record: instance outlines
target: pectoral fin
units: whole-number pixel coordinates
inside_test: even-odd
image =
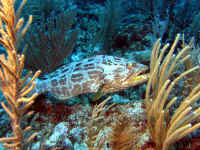
[[[103,90],[103,83],[99,88],[97,92],[95,93],[93,97],[93,101],[97,101],[98,100],[104,95]]]

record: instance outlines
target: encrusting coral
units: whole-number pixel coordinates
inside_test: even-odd
[[[0,73],[0,78],[1,82],[0,86],[3,93],[7,101],[7,105],[3,102],[0,103],[4,109],[8,114],[11,119],[11,125],[13,132],[13,137],[9,137],[1,138],[0,141],[4,147],[14,150],[20,150],[24,149],[25,145],[33,139],[38,133],[34,133],[28,137],[26,137],[28,132],[31,130],[31,126],[28,126],[22,129],[22,123],[24,118],[31,113],[27,111],[34,102],[34,100],[38,94],[35,93],[29,97],[27,96],[30,92],[35,86],[34,80],[40,75],[40,71],[36,72],[30,80],[31,81],[26,81],[32,74],[30,71],[23,79],[22,75],[24,64],[24,55],[17,54],[16,45],[18,41],[25,33],[28,27],[32,21],[32,17],[30,16],[28,21],[24,26],[24,19],[19,17],[22,8],[26,1],[24,0],[22,1],[20,6],[17,12],[15,14],[14,5],[14,0],[0,0],[0,35],[1,35],[0,39],[0,43],[6,50],[7,55],[1,54],[0,57],[0,66],[1,64]]]

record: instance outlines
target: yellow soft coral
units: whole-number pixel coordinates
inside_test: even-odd
[[[189,134],[198,128],[200,128],[200,123],[196,121],[199,120],[200,114],[200,108],[192,107],[200,97],[200,82],[192,90],[187,97],[185,97],[174,113],[170,116],[170,109],[177,99],[177,97],[170,98],[170,94],[177,83],[179,81],[189,74],[199,69],[199,66],[193,67],[188,69],[173,80],[171,82],[170,78],[174,70],[181,64],[190,59],[190,55],[187,54],[191,47],[189,45],[184,47],[175,57],[173,54],[180,37],[179,33],[171,47],[166,56],[164,55],[170,44],[167,44],[160,50],[161,44],[159,39],[155,44],[152,53],[151,61],[150,66],[150,77],[147,84],[145,102],[146,106],[147,118],[147,123],[152,139],[155,143],[157,149],[162,150],[168,150],[172,144]]]
[[[15,16],[14,4],[14,0],[0,0],[1,5],[0,6],[0,43],[6,50],[7,56],[3,55],[5,54],[0,55],[0,64],[1,66],[0,71],[1,89],[7,101],[7,106],[3,101],[1,104],[5,111],[7,112],[11,119],[11,125],[13,132],[13,137],[0,138],[0,142],[4,142],[4,147],[15,150],[19,150],[23,149],[24,145],[36,136],[37,134],[35,133],[25,139],[26,133],[31,130],[31,125],[23,129],[21,126],[23,119],[27,114],[27,111],[33,103],[37,93],[34,94],[27,98],[27,94],[33,89],[35,85],[33,82],[39,75],[40,71],[36,72],[32,78],[27,84],[27,79],[31,76],[31,72],[27,74],[26,78],[22,78],[22,73],[24,65],[24,55],[17,54],[16,46],[17,42],[21,36],[25,33],[32,20],[31,15],[27,24],[23,26],[24,20],[21,18],[17,18],[20,12],[22,7],[25,3],[25,0],[23,0]]]

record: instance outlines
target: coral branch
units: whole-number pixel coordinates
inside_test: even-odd
[[[40,75],[40,71],[36,72],[30,80],[28,84],[26,84],[27,79],[32,73],[30,72],[23,80],[22,73],[24,66],[24,55],[17,54],[16,47],[17,42],[21,36],[22,37],[30,24],[32,20],[31,16],[27,24],[23,28],[24,19],[19,18],[19,13],[26,1],[23,0],[19,9],[17,16],[15,15],[14,6],[14,0],[0,0],[1,5],[0,8],[0,36],[1,34],[0,44],[5,47],[7,55],[6,57],[4,54],[0,55],[0,66],[1,64],[0,77],[1,82],[0,86],[5,97],[8,103],[6,105],[3,101],[1,104],[5,111],[7,112],[11,119],[11,125],[13,132],[13,137],[0,138],[0,142],[4,143],[4,148],[10,148],[13,150],[20,150],[25,149],[25,144],[31,141],[38,133],[34,133],[28,137],[26,137],[26,133],[31,130],[31,126],[29,126],[24,129],[22,127],[22,122],[28,109],[33,104],[34,100],[37,95],[37,92],[29,97],[23,97],[31,92],[31,91],[35,86],[34,80]],[[23,91],[21,91],[23,87]]]

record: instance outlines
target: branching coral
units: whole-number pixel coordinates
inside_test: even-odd
[[[76,14],[76,8],[72,8],[72,9],[67,10],[59,14],[54,16],[53,13],[49,18],[48,22],[45,23],[45,21],[40,21],[41,25],[33,24],[35,25],[31,26],[26,35],[24,39],[27,48],[24,52],[27,58],[25,62],[25,68],[34,71],[40,69],[44,72],[41,73],[49,73],[53,71],[59,66],[63,63],[63,61],[72,51],[75,45],[78,38],[78,30],[75,29],[71,30]]]
[[[3,101],[1,104],[5,111],[7,112],[11,119],[11,125],[13,132],[13,137],[0,138],[0,142],[4,143],[4,148],[9,148],[15,150],[19,150],[23,149],[24,145],[32,140],[32,139],[38,134],[34,133],[27,138],[24,138],[27,136],[27,132],[31,130],[31,126],[29,126],[22,128],[23,117],[24,119],[28,115],[27,111],[34,102],[34,100],[38,93],[32,94],[30,97],[26,95],[35,87],[34,81],[39,75],[40,71],[36,72],[29,82],[26,80],[32,75],[30,71],[25,78],[22,78],[22,73],[24,65],[24,55],[17,54],[16,45],[18,40],[26,31],[31,22],[32,18],[31,15],[28,22],[26,25],[23,25],[24,21],[23,18],[18,18],[20,12],[22,7],[18,7],[20,8],[15,15],[14,2],[13,0],[0,0],[1,5],[0,6],[0,43],[6,50],[7,55],[1,54],[0,57],[0,66],[1,64],[0,73],[0,77],[1,83],[0,85],[3,93],[7,101],[6,105]],[[26,0],[23,0],[21,4],[23,6]]]
[[[123,112],[124,113],[120,114],[119,119],[112,126],[112,131],[109,138],[110,144],[112,149],[115,150],[128,150],[137,149],[139,144],[138,145],[139,138],[142,134],[141,128],[137,127],[136,128],[136,123],[132,120],[131,119],[127,113]]]
[[[174,51],[179,39],[180,35],[177,36],[165,58],[164,55],[166,51],[170,44],[166,44],[162,49],[160,49],[161,45],[159,40],[155,43],[152,54],[150,66],[151,67],[150,72],[150,78],[147,85],[146,94],[146,106],[148,125],[149,130],[152,138],[156,145],[157,149],[162,150],[168,150],[172,144],[190,133],[200,127],[200,123],[194,123],[200,116],[200,108],[193,108],[194,103],[200,98],[200,84],[196,85],[196,86],[189,94],[181,103],[174,113],[170,117],[170,109],[177,99],[177,97],[170,98],[169,96],[177,82],[184,78],[188,74],[200,68],[198,66],[194,67],[187,70],[181,74],[172,81],[170,81],[170,77],[172,76],[173,72],[179,65],[183,63],[191,57],[186,53],[190,50],[190,46],[186,46],[175,56],[173,56]]]
[[[113,105],[106,107],[106,103],[110,100],[111,97],[106,98],[104,101],[99,104],[95,106],[92,112],[91,120],[88,127],[88,139],[86,143],[87,143],[89,150],[100,150],[103,146],[105,143],[105,139],[102,135],[101,137],[102,138],[98,139],[98,136],[100,132],[104,127],[105,126],[105,122],[103,121],[105,112],[113,106]],[[98,140],[98,144],[96,144],[97,142]]]
[[[110,49],[113,43],[113,37],[114,39],[120,27],[120,25],[122,21],[122,16],[124,12],[123,8],[122,7],[122,0],[107,0],[105,4],[105,9],[101,15],[99,19],[100,19],[101,29],[96,35],[94,38],[95,43],[100,45],[100,48],[104,50],[109,54],[111,54],[111,50]]]

